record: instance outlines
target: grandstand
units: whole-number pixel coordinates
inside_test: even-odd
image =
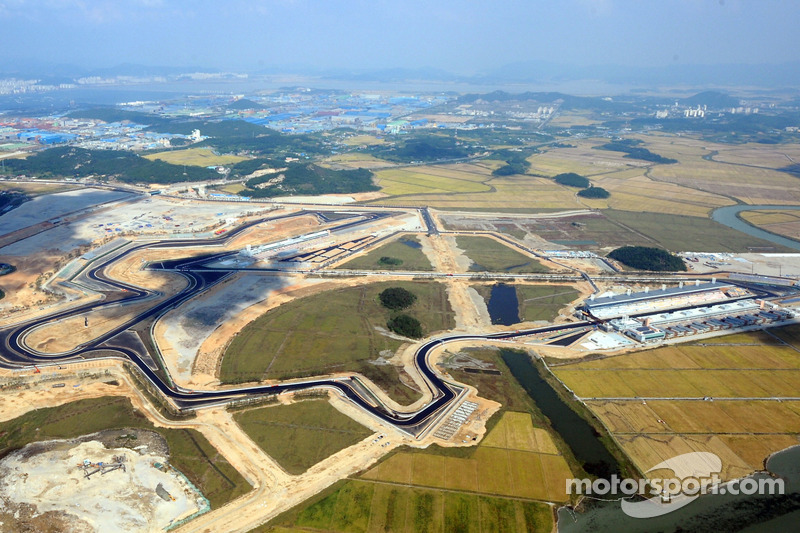
[[[598,319],[605,320],[626,316],[634,316],[646,313],[654,313],[684,307],[707,305],[724,302],[733,298],[739,298],[749,296],[748,292],[738,287],[714,281],[706,283],[696,282],[690,285],[668,288],[664,286],[659,290],[649,290],[633,293],[629,291],[625,294],[597,297],[593,297],[585,302],[579,310],[580,315],[585,314]]]

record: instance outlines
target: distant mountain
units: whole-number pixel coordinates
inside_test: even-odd
[[[800,83],[800,62],[755,65],[739,64],[712,65],[676,64],[659,67],[630,67],[615,65],[599,65],[577,66],[538,61],[511,63],[489,70],[474,79],[486,82],[535,82],[539,83],[587,80],[599,80],[607,83],[642,86],[667,85],[719,85],[736,86],[749,85],[761,87],[791,87]]]
[[[140,77],[153,76],[166,76],[177,75],[194,72],[218,73],[219,69],[205,67],[195,66],[176,67],[170,66],[151,66],[138,64],[125,63],[111,67],[94,69],[89,71],[87,75],[90,76],[111,77],[118,76],[136,76]]]
[[[705,91],[679,101],[687,106],[706,105],[709,107],[717,109],[735,107],[740,106],[740,100],[727,94],[715,91]]]
[[[266,107],[254,101],[245,98],[241,98],[227,105],[227,108],[233,110],[237,110],[266,109]]]

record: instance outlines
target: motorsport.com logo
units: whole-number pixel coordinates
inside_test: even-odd
[[[566,479],[566,494],[605,497],[623,494],[626,498],[638,495],[650,498],[643,501],[620,500],[623,513],[635,518],[650,518],[660,516],[681,508],[695,500],[700,494],[717,494],[752,495],[757,494],[784,495],[784,479],[776,478],[763,478],[757,479],[749,477],[734,480],[723,484],[718,476],[722,467],[722,463],[718,455],[708,452],[689,452],[664,461],[647,470],[645,474],[658,470],[672,470],[676,476],[671,478],[621,479],[614,474],[609,479]]]

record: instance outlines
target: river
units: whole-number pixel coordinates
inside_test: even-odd
[[[761,210],[800,210],[800,206],[766,205],[734,205],[718,208],[712,212],[711,218],[715,221],[736,230],[757,238],[765,240],[796,250],[800,251],[800,241],[793,240],[761,229],[746,222],[738,216],[742,211]]]

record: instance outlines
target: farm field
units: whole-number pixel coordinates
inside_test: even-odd
[[[678,345],[555,367],[553,373],[573,390],[605,425],[622,448],[642,471],[667,458],[691,451],[707,451],[715,453],[723,459],[723,479],[739,477],[764,468],[764,461],[770,454],[798,443],[800,431],[800,401],[791,399],[776,401],[775,397],[796,398],[800,377],[800,354],[795,348],[800,338],[800,327],[791,326],[716,338],[700,343]]]
[[[35,410],[15,419],[0,423],[0,457],[29,443],[53,439],[68,439],[94,433],[105,429],[142,428],[157,432],[166,439],[169,447],[170,463],[187,477],[203,494],[210,501],[212,508],[217,508],[249,491],[251,487],[241,475],[219,453],[202,434],[192,429],[167,429],[153,426],[144,415],[135,410],[127,397],[103,397],[72,402],[56,407]]]
[[[228,383],[311,376],[347,371],[363,373],[399,401],[412,401],[419,396],[418,392],[402,384],[395,367],[390,365],[373,365],[368,361],[376,359],[386,350],[393,353],[403,342],[384,335],[375,327],[385,328],[390,315],[379,303],[377,296],[384,288],[401,286],[417,295],[417,301],[405,312],[417,318],[422,324],[425,334],[454,328],[454,315],[447,298],[444,285],[433,282],[384,282],[334,290],[288,302],[268,312],[246,326],[232,341],[226,350],[221,366],[220,379]]]
[[[588,205],[596,209],[607,208],[624,211],[661,213],[697,217],[707,217],[714,208],[734,204],[731,200],[725,197],[669,183],[656,182],[637,169],[633,171],[625,171],[615,172],[592,178],[593,184],[609,191],[611,195],[608,199],[600,200],[581,199]]]
[[[263,450],[280,464],[290,474],[299,475],[315,464],[335,453],[364,439],[371,434],[369,430],[335,409],[324,399],[302,401],[287,405],[278,405],[248,409],[234,414],[234,419],[242,428]],[[274,438],[279,434],[281,438]]]
[[[454,457],[420,451],[398,452],[361,475],[360,479],[397,484],[515,497],[544,501],[567,502],[564,480],[570,477],[570,470],[565,460],[560,454],[547,430],[533,427],[530,414],[506,411],[501,419],[470,457]]]
[[[161,160],[174,165],[213,166],[231,165],[247,159],[248,158],[232,155],[217,155],[209,148],[190,148],[186,149],[171,150],[145,155],[144,157],[151,160]]]
[[[643,146],[663,156],[678,159],[679,163],[671,165],[656,165],[649,171],[648,176],[658,181],[663,181],[712,193],[736,198],[747,204],[800,204],[800,191],[796,186],[796,178],[786,173],[735,160],[740,148],[691,138],[662,134],[654,134],[639,137],[646,142]],[[746,152],[745,158],[751,162],[762,158],[768,158],[774,161],[774,155],[769,155],[775,148],[770,146],[766,147],[762,157],[751,144]],[[784,157],[785,163],[781,166],[788,166],[789,160]],[[724,154],[723,159],[719,159],[719,154]]]
[[[419,166],[382,170],[376,173],[375,181],[382,188],[382,192],[390,196],[424,194],[470,193],[491,191],[491,187],[483,183],[491,178],[491,169],[482,164],[456,164],[454,165],[441,165]]]
[[[19,191],[31,196],[38,196],[48,194],[53,194],[73,190],[78,187],[67,183],[63,184],[47,183],[27,183],[5,182],[0,182],[0,191]]]
[[[418,237],[411,235],[403,235],[361,256],[350,260],[336,267],[342,269],[371,270],[380,270],[429,271],[433,270],[431,263],[422,251]],[[383,256],[401,261],[399,264],[386,263],[380,261]]]
[[[787,158],[782,161],[774,154],[766,151],[762,154],[755,148],[749,148],[748,163],[728,163],[710,159],[738,153],[738,149],[689,138],[663,134],[639,135],[644,147],[660,155],[679,160],[677,164],[663,165],[624,157],[623,153],[592,149],[607,142],[603,140],[572,140],[574,148],[549,148],[527,159],[532,164],[528,172],[534,176],[514,176],[514,186],[530,200],[530,207],[559,207],[565,209],[581,206],[704,217],[715,207],[732,204],[736,198],[746,203],[800,203],[800,193],[790,175],[768,168],[759,168],[751,162],[765,158],[776,168],[790,164]],[[563,188],[560,195],[540,177],[573,171],[589,178],[593,183],[610,191],[612,196],[606,200],[575,199],[574,192]],[[502,206],[492,201],[509,193],[504,179],[495,179],[488,183],[496,190],[482,197],[502,212]],[[430,205],[447,208],[446,199],[428,198]],[[477,205],[476,199],[464,195],[465,207],[490,207]],[[507,207],[517,207],[518,200],[507,198]],[[786,196],[781,193],[785,190],[792,190]]]
[[[369,154],[354,152],[339,154],[326,158],[320,162],[321,166],[337,169],[355,169],[359,168],[376,169],[392,166],[392,163],[386,161],[375,157]]]
[[[671,251],[706,251],[747,252],[750,248],[771,249],[775,251],[791,251],[776,244],[749,236],[706,218],[654,213],[640,213],[616,210],[605,210],[604,215],[611,221],[638,233],[651,242],[647,246],[657,245]]]
[[[375,533],[389,531],[415,533],[485,533],[521,531],[536,533],[549,533],[554,526],[553,513],[549,505],[537,502],[472,494],[375,483],[359,480],[348,480],[334,486],[303,505],[280,516],[268,524],[257,529],[253,533],[301,531],[318,531],[350,533]]]
[[[491,238],[475,236],[456,236],[456,244],[473,263],[468,270],[478,272],[482,271],[497,272],[512,272],[516,273],[545,272],[549,270],[538,261],[511,248]]]
[[[743,219],[751,224],[773,233],[796,239],[800,239],[800,211],[786,210],[782,211],[776,210],[760,210],[756,211],[745,211],[739,214]]]
[[[585,139],[581,140],[570,139],[569,143],[572,147],[546,148],[539,154],[535,154],[527,159],[531,164],[529,173],[552,177],[561,173],[574,172],[589,178],[593,181],[597,177],[612,172],[623,170],[640,169],[649,165],[651,163],[628,158],[624,158],[622,153],[593,149],[594,147],[605,144],[606,140]]]
[[[217,188],[220,192],[230,194],[237,194],[247,188],[241,183],[232,183]]]

